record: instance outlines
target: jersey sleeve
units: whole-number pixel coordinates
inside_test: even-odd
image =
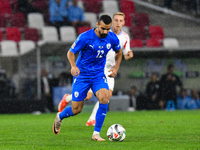
[[[124,44],[122,49],[123,55],[125,55],[129,52],[127,51],[130,51],[130,38],[127,34],[126,36],[126,40]]]
[[[75,55],[77,53],[85,47],[86,41],[83,35],[81,33],[76,40],[72,45],[70,49],[70,51],[74,53]]]

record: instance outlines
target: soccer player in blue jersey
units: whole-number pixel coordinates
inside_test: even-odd
[[[109,32],[111,27],[112,21],[111,17],[107,15],[102,15],[96,25],[97,27],[81,34],[78,37],[71,47],[67,54],[67,56],[71,66],[71,74],[73,75],[72,94],[72,105],[65,108],[62,112],[58,112],[55,119],[53,126],[53,131],[56,135],[60,132],[61,124],[63,119],[72,116],[76,115],[81,112],[83,107],[84,101],[90,88],[91,88],[93,92],[99,101],[99,107],[96,116],[96,121],[94,131],[92,136],[92,140],[99,141],[104,141],[106,140],[100,137],[100,132],[105,118],[107,113],[109,94],[108,90],[109,90],[106,77],[104,73],[104,69],[106,61],[106,56],[109,51],[113,49],[116,53],[116,64],[114,68],[110,69],[110,73],[109,77],[116,77],[122,58],[122,52],[119,40],[115,33]],[[79,55],[75,64],[75,54],[79,52]]]

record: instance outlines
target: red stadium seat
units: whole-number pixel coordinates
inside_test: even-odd
[[[133,48],[138,48],[136,47],[140,48],[138,47],[143,47],[144,45],[142,41],[143,40],[137,39],[133,39],[131,40],[130,41],[130,47]]]
[[[120,1],[120,4],[121,12],[126,13],[131,13],[136,14],[136,11],[134,2],[130,0],[122,0],[124,1]]]
[[[87,12],[93,12],[97,14],[101,12],[102,0],[89,0],[91,1],[86,0],[85,2],[84,0],[85,10]]]
[[[0,14],[11,15],[12,13],[12,9],[10,1],[9,1],[3,0],[5,1],[0,1]]]
[[[25,40],[30,40],[35,42],[39,41],[39,33],[37,29],[35,28],[25,28],[24,31],[24,36]]]
[[[37,0],[33,1],[33,6],[41,10],[44,14],[48,13],[48,6],[46,0]]]
[[[5,27],[3,28],[7,27],[8,19],[5,15],[1,14],[0,15],[0,27]]]
[[[124,13],[125,15],[125,26],[132,27],[134,23],[133,22],[133,18],[131,13]]]
[[[19,28],[15,27],[7,27],[5,30],[6,40],[11,40],[17,42],[19,42],[21,39],[21,32]]]
[[[146,31],[144,27],[141,27],[135,26],[131,28],[132,38],[134,39],[138,39],[145,40],[146,38]]]
[[[89,26],[81,26],[77,28],[77,33],[78,35],[86,31],[91,29],[91,27]]]
[[[146,46],[149,47],[161,47],[161,44],[159,40],[157,39],[147,39],[146,42]]]
[[[151,39],[164,39],[164,32],[162,27],[160,26],[149,26],[149,34]]]
[[[11,27],[25,27],[26,25],[25,15],[22,13],[15,13],[17,14],[12,14],[10,18],[10,23]]]
[[[144,13],[139,13],[135,15],[135,19],[137,27],[138,26],[144,26],[142,27],[146,26],[149,26],[150,25],[149,21],[149,17],[148,14]]]

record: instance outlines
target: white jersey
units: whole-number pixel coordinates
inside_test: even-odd
[[[107,78],[108,82],[109,88],[113,90],[114,86],[114,78],[111,78],[107,76],[111,73],[109,72],[108,71],[115,66],[115,52],[112,50],[110,50],[107,54],[106,59],[105,70],[104,72]],[[129,52],[127,51],[130,51],[130,39],[128,34],[123,31],[122,31],[117,35],[120,42],[121,48],[124,56],[125,55]],[[112,30],[111,28],[111,32],[113,32]]]
[[[124,55],[126,55],[129,50],[130,52],[130,39],[128,34],[123,31],[122,31],[116,36],[118,36],[120,43],[123,54]],[[110,69],[114,67],[115,65],[115,52],[112,50],[111,50],[107,53],[106,60],[106,67],[109,67]],[[112,29],[111,32],[113,32]]]

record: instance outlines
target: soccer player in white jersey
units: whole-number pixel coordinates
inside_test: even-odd
[[[130,38],[128,34],[123,31],[122,32],[122,28],[125,23],[125,17],[124,13],[120,12],[118,12],[113,15],[111,32],[114,32],[118,37],[120,41],[121,46],[125,61],[126,60],[128,60],[132,58],[133,57],[133,53],[131,49],[130,48]],[[106,61],[105,70],[104,72],[107,78],[107,80],[109,88],[109,100],[112,95],[112,94],[114,87],[114,78],[108,76],[111,72],[108,71],[115,66],[115,52],[112,50],[110,50],[106,56]],[[95,125],[95,118],[97,110],[98,110],[99,103],[98,101],[95,105],[91,115],[86,123],[86,127],[87,126]],[[72,99],[72,95],[66,94],[63,98],[61,102],[59,103],[58,110],[59,111],[61,112],[71,100]],[[89,90],[86,98],[84,99],[87,100],[91,98],[93,94],[92,90]]]

